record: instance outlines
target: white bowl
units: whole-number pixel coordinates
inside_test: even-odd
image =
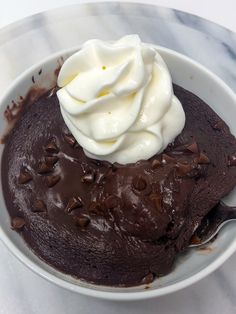
[[[3,198],[1,185],[0,187],[0,238],[14,255],[34,272],[47,279],[53,283],[70,290],[86,295],[109,300],[137,300],[155,297],[163,295],[179,290],[192,284],[209,274],[217,268],[236,251],[236,227],[233,223],[226,225],[215,241],[211,246],[210,250],[201,251],[196,249],[192,249],[178,259],[174,270],[168,275],[156,280],[146,289],[142,286],[127,288],[120,288],[100,286],[84,282],[71,277],[60,272],[51,267],[34,255],[20,236],[14,231],[10,230],[10,219]],[[236,126],[235,122],[236,112],[236,96],[232,90],[220,79],[201,65],[182,55],[166,48],[156,46],[156,48],[165,60],[172,75],[173,82],[191,91],[208,103],[230,127],[233,134],[236,135]],[[26,95],[28,91],[32,86],[32,76],[34,76],[36,86],[49,89],[55,85],[56,79],[54,71],[58,66],[62,57],[65,59],[79,48],[79,47],[56,53],[38,64],[32,67],[19,76],[10,87],[0,102],[0,134],[2,134],[6,128],[6,122],[3,117],[4,111],[7,105],[11,104],[12,100],[19,101],[19,97]],[[236,194],[234,190],[226,201],[236,204]],[[4,147],[2,144],[0,147],[0,158]],[[42,68],[42,75],[37,74]]]

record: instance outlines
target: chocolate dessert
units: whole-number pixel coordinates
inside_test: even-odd
[[[162,276],[171,271],[175,260],[179,253],[186,249],[194,232],[204,218],[219,201],[224,196],[232,190],[236,184],[236,139],[230,132],[228,127],[209,106],[196,96],[178,86],[174,86],[175,94],[181,102],[186,116],[185,128],[165,150],[149,159],[125,165],[92,159],[86,156],[83,150],[69,131],[62,117],[58,100],[55,93],[49,92],[30,105],[25,104],[21,115],[6,141],[2,161],[2,183],[6,205],[12,220],[12,228],[20,232],[29,246],[40,258],[60,271],[96,284],[127,286],[150,282],[157,276]]]

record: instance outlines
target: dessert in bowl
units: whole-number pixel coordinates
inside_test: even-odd
[[[16,120],[13,129],[7,136],[2,158],[2,185],[6,206],[11,217],[12,228],[17,230],[40,260],[29,249],[9,227],[11,223],[2,226],[4,239],[27,264],[52,280],[78,291],[103,297],[120,299],[139,298],[163,294],[180,288],[210,272],[234,251],[233,229],[227,226],[227,242],[204,261],[199,261],[195,251],[191,251],[186,261],[173,268],[177,255],[188,247],[191,238],[203,218],[221,199],[233,189],[236,180],[235,155],[236,140],[223,120],[227,121],[234,133],[232,120],[235,110],[235,95],[224,83],[198,64],[168,49],[142,44],[137,36],[128,36],[115,43],[105,43],[96,40],[87,42],[78,52],[70,51],[59,53],[23,74],[10,89],[2,102],[2,111],[12,99],[17,103],[19,96],[25,97],[30,88],[29,78],[34,75],[34,87],[19,105],[8,109],[5,113],[9,120]],[[67,59],[60,70],[59,76],[53,77],[57,62],[61,56]],[[159,287],[158,278],[167,274],[167,282]],[[143,284],[152,283],[147,292],[143,290]],[[168,67],[176,84],[173,89]],[[206,103],[210,105],[223,119],[218,116]],[[18,245],[23,253],[15,249]],[[7,210],[0,214],[7,216]],[[57,80],[58,87],[54,88]]]

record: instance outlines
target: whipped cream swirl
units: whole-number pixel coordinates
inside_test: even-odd
[[[61,89],[57,93],[60,104],[62,115],[67,126],[77,141],[83,148],[86,155],[91,158],[124,164],[133,163],[139,160],[146,160],[154,155],[163,151],[166,147],[183,129],[185,122],[185,115],[181,104],[173,93],[171,77],[166,65],[156,50],[150,45],[142,43],[138,35],[128,35],[113,43],[105,42],[98,40],[90,40],[85,43],[80,50],[67,59],[61,68],[58,78],[58,85]]]

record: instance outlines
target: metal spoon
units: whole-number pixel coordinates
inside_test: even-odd
[[[212,209],[209,214],[204,217],[200,225],[196,230],[190,242],[189,248],[197,247],[203,245],[207,243],[214,238],[223,227],[225,225],[230,222],[235,221],[236,221],[236,207],[232,207],[228,206],[222,202],[220,202],[217,206]]]

